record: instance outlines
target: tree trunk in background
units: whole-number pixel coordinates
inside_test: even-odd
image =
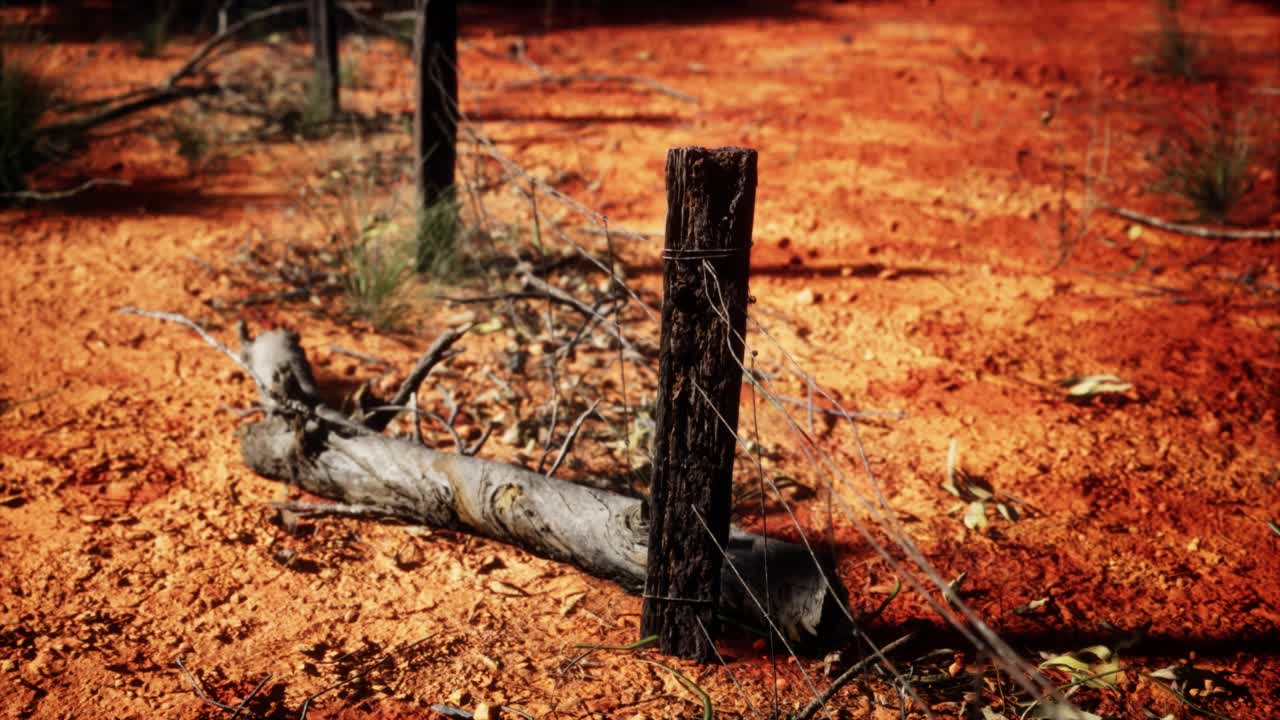
[[[417,161],[417,187],[423,211],[452,196],[456,161],[457,95],[457,17],[456,0],[418,0],[419,6],[416,20],[414,54],[417,65],[415,92],[414,150]]]
[[[339,109],[339,66],[335,0],[310,0],[309,11],[309,30],[313,47],[314,73],[308,102],[315,115],[315,120],[330,121]]]

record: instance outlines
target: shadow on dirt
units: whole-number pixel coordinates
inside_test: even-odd
[[[1248,635],[1212,636],[1146,633],[1140,629],[1131,631],[1115,628],[1108,629],[1056,628],[1009,630],[995,626],[995,630],[1005,642],[1028,657],[1034,657],[1034,650],[1059,653],[1101,644],[1120,653],[1123,657],[1172,658],[1185,658],[1193,653],[1197,657],[1227,658],[1248,654],[1274,656],[1280,652],[1280,632],[1270,630]],[[922,640],[919,647],[924,653],[939,647],[969,648],[968,640],[952,627],[935,623],[921,622],[892,628],[883,635],[897,636],[914,629]]]
[[[536,122],[559,123],[580,126],[607,124],[637,124],[670,125],[682,120],[679,116],[667,113],[637,113],[621,115],[606,115],[597,113],[577,115],[566,115],[550,113],[526,113],[508,112],[502,110],[471,114],[468,119],[475,122],[506,122],[521,123]]]
[[[501,34],[536,35],[549,31],[598,26],[630,26],[656,24],[703,25],[735,20],[820,19],[826,16],[814,4],[795,0],[757,0],[750,2],[719,0],[697,3],[678,0],[600,2],[596,0],[563,0],[553,3],[530,3],[525,0],[490,0],[464,3],[459,9],[461,34],[479,28]],[[154,17],[149,8],[123,12],[109,3],[77,0],[59,3],[53,9],[40,2],[8,3],[10,7],[48,8],[40,22],[24,25],[25,39],[34,42],[93,43],[112,36],[135,35],[141,24]],[[182,33],[212,24],[214,16],[200,0],[178,1],[170,12],[175,32]],[[269,25],[274,30],[305,29],[305,12],[288,13]],[[363,12],[376,16],[391,12],[404,12],[402,3],[378,0]],[[340,21],[340,32],[350,31],[351,24],[344,16]],[[882,4],[883,0],[852,0],[858,5]],[[229,20],[234,21],[239,17],[234,13]]]
[[[779,277],[881,279],[887,281],[945,276],[950,273],[932,268],[913,266],[895,266],[878,263],[863,263],[851,265],[838,265],[810,266],[800,262],[772,263],[753,263],[750,268],[750,273],[753,278],[762,276]],[[662,274],[664,270],[663,266],[655,264],[628,265],[627,272],[635,275]]]
[[[216,218],[223,217],[228,210],[242,210],[246,208],[280,207],[294,202],[294,198],[283,194],[257,193],[206,193],[187,179],[174,176],[135,177],[126,184],[97,186],[67,198],[46,203],[42,206],[49,212],[81,217],[107,218],[138,214]]]

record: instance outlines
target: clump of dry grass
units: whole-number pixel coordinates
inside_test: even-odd
[[[1180,19],[1177,0],[1162,0],[1157,7],[1158,29],[1146,37],[1146,50],[1139,58],[1139,64],[1154,74],[1196,82],[1206,79],[1209,74],[1205,65],[1209,43],[1204,35],[1187,30]]]
[[[1250,169],[1257,162],[1261,146],[1252,116],[1248,113],[1217,108],[1176,126],[1162,143],[1154,158],[1160,177],[1155,186],[1156,190],[1178,198],[1196,212],[1200,219],[1226,223],[1241,205],[1251,189]]]

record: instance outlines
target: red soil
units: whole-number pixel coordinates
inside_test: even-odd
[[[498,57],[518,36],[486,16],[464,16],[463,109],[500,150],[623,228],[662,228],[664,150],[686,144],[755,146],[761,154],[752,284],[757,317],[807,370],[850,407],[907,412],[860,428],[889,503],[944,578],[967,572],[962,596],[1027,657],[1107,642],[1132,669],[1117,691],[1081,693],[1082,706],[1109,716],[1194,715],[1142,674],[1191,658],[1231,690],[1189,699],[1231,719],[1280,715],[1280,538],[1266,522],[1280,518],[1280,244],[1205,240],[1152,230],[1095,211],[1085,234],[1060,254],[1059,212],[1078,223],[1089,186],[1100,199],[1175,219],[1181,210],[1148,190],[1153,170],[1145,156],[1174,112],[1235,90],[1150,77],[1133,62],[1154,22],[1147,3],[1099,2],[804,3],[784,12],[735,12],[696,21],[591,23],[529,37],[528,55],[555,72],[608,72],[652,78],[699,99],[695,105],[633,85],[577,83],[494,89],[531,73]],[[428,307],[424,333],[387,339],[345,319],[341,296],[244,308],[235,301],[277,287],[247,284],[240,253],[247,242],[326,251],[339,208],[312,202],[333,159],[364,151],[352,140],[254,145],[193,171],[168,138],[145,127],[106,136],[44,181],[113,176],[134,184],[0,212],[5,273],[0,279],[0,718],[229,717],[197,699],[174,662],[180,655],[210,693],[233,706],[270,672],[254,712],[296,718],[304,700],[388,651],[394,658],[312,703],[309,717],[423,717],[429,704],[515,706],[536,717],[692,717],[701,707],[673,676],[626,653],[600,653],[562,673],[577,644],[633,642],[641,603],[608,583],[488,540],[370,521],[322,519],[297,538],[280,528],[267,504],[287,491],[242,466],[227,404],[250,404],[252,387],[225,360],[184,329],[113,312],[121,304],[188,313],[229,341],[235,319],[298,328],[324,382],[352,382],[370,373],[329,346],[351,347],[408,366],[455,310]],[[1280,87],[1280,15],[1271,4],[1214,1],[1191,4],[1186,16],[1231,51],[1232,88]],[[196,46],[179,40],[155,60],[139,60],[128,42],[66,40],[54,33],[48,60],[86,98],[162,81]],[[345,42],[363,81],[343,99],[351,109],[397,115],[407,108],[409,65],[389,41]],[[1017,523],[991,517],[992,532],[967,531],[941,484],[948,440],[956,437],[963,466],[1027,508]],[[787,713],[810,696],[795,664],[740,651],[729,667],[757,708],[775,707]],[[844,517],[835,517],[840,572],[860,613],[878,605],[893,576]],[[481,370],[502,368],[501,344],[477,338],[448,378],[464,400],[490,389]],[[1118,397],[1072,405],[1053,382],[1083,373],[1116,373],[1135,387]],[[677,664],[712,696],[722,717],[752,716],[726,669]],[[939,624],[920,598],[904,592],[870,631],[884,641],[912,622]],[[622,250],[637,288],[660,288],[656,244],[628,240]],[[819,428],[819,442],[852,474],[860,468],[847,428]],[[1259,207],[1275,209],[1275,165],[1254,167]],[[796,499],[802,520],[821,532],[825,504]],[[843,694],[833,717],[862,716],[857,689]],[[941,716],[955,715],[957,696],[923,689]],[[781,368],[780,352],[756,336],[762,369]],[[775,468],[806,483],[815,479],[798,456]],[[1277,118],[1277,95],[1250,94],[1261,117]],[[364,145],[404,153],[404,135],[391,132]],[[761,427],[775,447],[793,445],[774,419]],[[307,573],[278,563],[284,549],[307,561]],[[495,440],[485,454],[510,461],[518,451]],[[1014,609],[1045,596],[1053,601],[1031,615]],[[640,375],[632,394],[652,393],[652,376]],[[782,380],[781,392],[802,397],[802,383]]]

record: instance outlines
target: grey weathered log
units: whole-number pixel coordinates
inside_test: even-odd
[[[649,557],[640,635],[657,635],[663,653],[708,662],[714,658],[723,549],[729,532],[733,466],[740,395],[749,262],[757,175],[754,149],[683,147],[668,151],[666,174],[668,199],[659,375],[650,506]]]
[[[309,0],[309,32],[313,48],[314,73],[309,101],[322,120],[327,121],[332,119],[339,109],[339,63],[335,0]]]
[[[355,433],[324,418],[335,411],[320,404],[310,416],[291,415],[290,407],[306,407],[302,402],[271,402],[266,419],[240,428],[241,451],[247,466],[262,475],[342,503],[375,507],[383,514],[418,524],[468,531],[506,542],[547,558],[572,563],[591,574],[617,582],[630,592],[639,592],[644,586],[648,539],[642,500],[545,476],[522,468],[482,459],[434,451],[406,440],[369,433]],[[792,640],[833,642],[847,636],[847,595],[828,563],[819,566],[805,547],[772,539],[768,541],[769,589],[764,595],[765,541],[761,536],[733,530],[726,549],[730,561],[723,568],[721,613],[758,628],[770,625],[759,609],[771,605],[773,625]],[[259,362],[253,371],[267,383],[267,393],[302,401],[299,375],[310,377],[310,366],[298,342],[266,332],[242,348],[241,355]],[[753,589],[758,605],[744,590],[739,573]],[[259,341],[271,346],[259,352],[253,345]]]

